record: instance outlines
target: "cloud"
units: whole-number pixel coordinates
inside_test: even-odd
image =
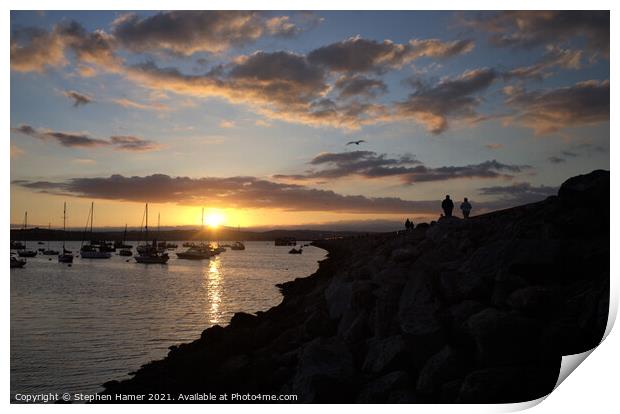
[[[68,98],[73,100],[73,106],[76,107],[82,106],[90,103],[94,101],[93,100],[92,97],[88,96],[89,95],[79,93],[75,91],[66,91],[62,93]]]
[[[536,135],[544,135],[556,132],[564,128],[595,124],[609,121],[610,99],[609,81],[588,80],[571,86],[552,89],[546,89],[528,92],[521,88],[509,87],[503,88],[506,95],[506,104],[518,112],[508,120],[535,130]]]
[[[351,77],[344,76],[337,79],[334,85],[339,91],[339,98],[348,98],[356,96],[360,96],[368,98],[373,98],[387,92],[387,85],[382,80],[367,78],[363,76],[356,75]]]
[[[13,184],[36,191],[57,194],[69,195],[77,197],[136,202],[175,203],[182,205],[202,205],[206,204],[216,207],[247,208],[266,208],[290,211],[324,211],[348,213],[369,213],[384,214],[409,213],[421,210],[437,209],[437,201],[411,201],[393,197],[372,198],[359,195],[343,195],[327,190],[319,190],[300,185],[277,183],[253,177],[230,177],[226,178],[210,177],[199,178],[181,177],[172,177],[161,173],[141,177],[137,176],[127,177],[120,175],[97,178],[75,178],[62,182],[14,180]]]
[[[472,18],[466,19],[465,23],[477,30],[483,30],[491,33],[490,42],[496,46],[503,47],[528,48],[541,45],[565,43],[573,39],[580,38],[585,39],[589,50],[593,52],[608,56],[609,52],[610,30],[610,11],[571,11],[565,10],[563,11],[515,11],[489,12],[479,13]]]
[[[110,139],[111,144],[118,150],[131,151],[135,151],[139,152],[144,151],[151,151],[160,148],[158,144],[152,141],[133,136],[111,136]]]
[[[34,28],[24,28],[13,31],[11,38],[10,53],[10,61],[11,69],[20,72],[43,72],[46,67],[62,66],[67,63],[64,54],[64,50],[65,46],[62,38],[55,32],[49,32],[42,29]]]
[[[560,157],[554,156],[550,156],[552,157],[548,157],[548,161],[554,164],[566,163],[566,159]]]
[[[242,11],[175,11],[161,12],[151,16],[139,16],[132,13],[123,15],[114,21],[112,33],[121,46],[134,52],[153,52],[162,50],[184,55],[191,55],[198,52],[206,52],[217,53],[222,52],[233,46],[243,46],[267,35],[285,37],[291,37],[304,30],[291,22],[290,16],[279,16],[268,18],[264,12]]]
[[[113,35],[100,31],[88,32],[76,21],[67,21],[57,25],[48,33],[44,32],[19,47],[25,49],[46,50],[52,40],[57,41],[60,58],[49,62],[49,66],[65,64],[64,55],[68,50],[74,53],[78,72],[86,71],[89,76],[91,69],[120,75],[141,86],[152,90],[205,98],[222,98],[232,103],[247,105],[258,114],[268,118],[314,126],[328,126],[347,129],[358,129],[364,125],[392,120],[391,107],[385,104],[366,102],[370,97],[382,93],[385,86],[380,80],[348,76],[348,81],[342,80],[338,87],[332,83],[332,70],[342,70],[325,59],[338,44],[315,50],[309,56],[283,51],[270,52],[258,51],[249,55],[240,56],[225,64],[213,67],[207,73],[199,75],[185,74],[175,68],[163,68],[150,61],[138,64],[128,64],[115,52],[123,46],[138,49],[155,47],[186,54],[207,46],[200,40],[187,40],[185,33],[169,33],[158,26],[166,27],[172,17],[200,21],[206,16],[200,13],[173,14],[169,12],[147,17],[124,15],[115,22]],[[468,52],[474,46],[471,41],[443,42],[435,39],[413,40],[405,45],[399,45],[389,41],[379,42],[358,38],[353,38],[341,42],[355,68],[378,71],[382,68],[396,67],[409,60],[424,56],[441,58]],[[14,70],[43,70],[42,63],[28,69],[18,64]],[[343,95],[337,98],[328,96],[335,87]],[[357,54],[358,49],[371,54],[366,58]],[[245,17],[251,21],[255,15],[251,13]],[[244,13],[233,13],[235,20]],[[280,19],[280,26],[285,25],[286,19]],[[129,101],[120,101],[126,105],[131,106]],[[208,18],[220,15],[211,13]]]
[[[116,104],[125,108],[130,108],[142,110],[165,111],[172,110],[169,106],[159,103],[142,103],[125,98],[120,98],[118,99],[114,99],[112,102]]]
[[[494,160],[463,166],[428,167],[410,155],[405,155],[395,158],[390,158],[385,154],[380,154],[370,151],[353,151],[340,153],[322,153],[313,158],[309,163],[313,167],[302,174],[294,174],[286,175],[282,174],[274,175],[274,179],[298,181],[304,181],[321,179],[334,179],[352,176],[356,176],[370,179],[386,177],[394,177],[406,184],[468,178],[512,178],[512,174],[521,172],[530,168],[526,165],[516,165],[504,164]],[[318,170],[317,166],[326,167]]]
[[[224,128],[226,129],[235,127],[235,122],[231,120],[222,120],[221,122],[220,120],[219,126],[220,128]]]
[[[403,119],[413,119],[425,125],[428,131],[434,134],[440,134],[448,128],[448,117],[475,120],[480,116],[475,111],[481,100],[477,95],[489,87],[500,75],[494,69],[483,68],[468,71],[457,77],[444,79],[435,85],[430,86],[418,81],[415,85],[417,89],[414,93],[410,94],[407,100],[400,102],[396,104],[396,117]]]
[[[55,131],[43,129],[36,129],[28,125],[22,125],[16,128],[11,128],[12,132],[23,134],[45,141],[54,141],[65,147],[82,148],[111,147],[118,150],[127,151],[150,151],[159,148],[159,145],[152,141],[132,136],[113,136],[108,140],[93,138],[87,134],[70,132]]]
[[[444,42],[437,39],[428,39],[424,40],[412,39],[406,44],[399,44],[390,40],[378,41],[366,39],[356,36],[315,49],[308,54],[308,59],[311,63],[323,66],[333,72],[375,72],[380,73],[386,70],[398,68],[416,59],[423,57],[446,58],[470,52],[474,46],[474,42],[470,40],[461,40],[449,42]]]
[[[485,147],[492,150],[497,150],[503,148],[503,145],[498,143],[488,143],[490,144],[486,144]]]
[[[503,74],[505,79],[518,78],[524,79],[531,78],[543,79],[552,75],[551,69],[558,67],[564,69],[569,69],[576,70],[581,68],[581,61],[583,52],[580,50],[561,49],[550,45],[547,52],[539,62],[533,65],[520,67],[507,71]]]
[[[557,193],[559,187],[546,186],[542,185],[537,187],[525,182],[521,182],[506,186],[498,186],[484,187],[479,189],[479,194],[483,195],[500,196],[499,200],[495,202],[498,206],[505,205],[518,205],[540,201],[548,197]]]
[[[22,156],[25,152],[24,150],[20,148],[16,145],[15,144],[11,144],[10,147],[10,158],[18,158]]]

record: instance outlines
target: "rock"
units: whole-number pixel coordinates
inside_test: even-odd
[[[403,398],[405,393],[411,393],[413,388],[409,374],[404,371],[395,371],[378,378],[365,385],[359,393],[356,400],[357,403],[369,403],[374,404],[392,402],[398,402],[393,399],[399,400]],[[411,402],[409,401],[401,401],[404,402]]]
[[[362,367],[363,371],[376,374],[384,372],[397,367],[405,367],[408,358],[409,350],[405,341],[400,335],[394,336],[382,339],[373,339],[369,341],[367,354]]]
[[[479,361],[485,365],[521,363],[536,360],[541,356],[541,327],[534,320],[502,311],[495,308],[488,308],[468,318],[467,329],[475,341]]]
[[[448,301],[453,303],[462,301],[468,299],[475,300],[488,301],[492,291],[492,285],[490,280],[480,273],[465,273],[457,271],[442,272],[440,277],[441,285],[444,296]]]
[[[600,170],[595,170],[588,174],[576,176],[569,179],[564,182],[559,189],[558,196],[562,203],[573,205],[583,205],[588,206],[600,204],[609,204],[610,188],[610,177],[608,171]]]
[[[467,369],[471,362],[467,360],[467,356],[460,354],[451,346],[446,346],[430,358],[423,367],[419,374],[416,389],[418,393],[425,394],[432,394],[441,391],[441,386],[446,382],[457,379],[465,375]]]
[[[443,336],[443,326],[438,315],[441,305],[438,296],[434,293],[430,275],[421,270],[412,276],[405,286],[399,302],[398,318],[401,331],[409,336],[413,339],[425,343],[429,342],[433,344],[440,342]]]
[[[324,403],[350,401],[355,371],[352,356],[344,344],[333,339],[327,339],[319,338],[305,345],[301,351],[295,377],[292,384],[292,391],[298,395],[301,402],[317,402]]]
[[[352,283],[346,280],[342,277],[335,277],[331,282],[325,292],[325,297],[327,304],[330,318],[335,319],[339,319],[349,307],[351,302],[353,293],[352,288]]]
[[[493,403],[497,404],[523,402],[543,397],[552,391],[559,375],[560,359],[547,361],[543,364],[497,367],[475,371],[468,375],[463,382],[456,403]]]
[[[508,306],[530,316],[539,317],[548,317],[561,306],[561,297],[557,289],[541,286],[529,286],[517,290],[512,293],[507,301]]]

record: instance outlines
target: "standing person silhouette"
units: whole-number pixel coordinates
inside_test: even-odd
[[[472,205],[468,202],[468,198],[466,197],[465,197],[463,202],[461,203],[460,208],[462,211],[463,216],[465,219],[469,218],[470,213],[472,208]]]
[[[446,197],[443,201],[441,205],[442,208],[444,212],[445,217],[451,217],[454,206],[454,205],[449,195],[446,195]]]

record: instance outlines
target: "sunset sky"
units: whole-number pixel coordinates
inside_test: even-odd
[[[20,224],[27,209],[30,224],[60,226],[64,200],[69,205],[70,226],[84,226],[91,201],[95,202],[95,226],[139,226],[146,201],[154,218],[160,212],[162,226],[200,224],[202,206],[211,221],[245,227],[413,218],[417,221],[439,216],[441,199],[449,193],[457,202],[468,196],[476,213],[545,199],[568,177],[601,168],[609,170],[609,12],[204,12],[11,12],[11,223]]]

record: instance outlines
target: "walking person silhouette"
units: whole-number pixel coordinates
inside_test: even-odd
[[[444,212],[445,217],[451,217],[454,206],[454,204],[451,199],[449,195],[446,195],[446,197],[443,201],[441,205],[442,208]]]

